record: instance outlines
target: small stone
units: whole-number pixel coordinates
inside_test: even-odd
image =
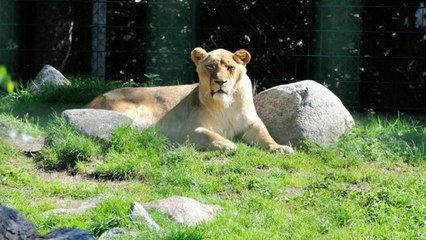
[[[153,220],[149,214],[142,205],[137,202],[133,202],[131,206],[131,211],[130,216],[134,221],[141,218],[147,223],[149,227],[158,231],[162,230],[160,226]]]
[[[7,123],[0,121],[0,138],[6,143],[12,146],[14,150],[22,151],[28,153],[33,153],[38,152],[42,150],[45,144],[45,138],[40,136],[34,136],[28,133],[19,131],[10,127]]]
[[[35,78],[34,81],[31,82],[29,86],[29,90],[34,93],[40,91],[41,88],[45,86],[51,86],[55,87],[64,86],[70,86],[71,82],[66,78],[56,69],[53,67],[49,65],[45,65]]]
[[[151,202],[142,204],[147,209],[154,208],[166,215],[176,222],[181,224],[191,226],[196,225],[204,221],[208,221],[213,220],[216,214],[221,208],[221,207],[217,205],[203,204],[193,199],[185,197],[179,196],[172,196],[172,197]]]
[[[286,189],[285,188],[284,194],[285,192],[286,197],[292,197],[297,196],[305,192],[306,190],[303,188],[294,187],[290,187]]]
[[[46,211],[42,214],[48,216],[48,215],[63,214],[81,214],[92,208],[96,207],[97,204],[106,198],[106,196],[102,195],[83,201],[75,201],[70,203],[66,203],[66,201],[62,201],[61,205],[63,206],[62,208],[54,209]]]
[[[99,240],[103,240],[114,239],[118,238],[119,239],[123,239],[123,237],[127,237],[129,239],[136,239],[137,235],[135,232],[127,232],[118,227],[117,227],[110,229],[103,233],[98,239]]]
[[[116,237],[123,236],[125,233],[121,228],[117,227],[110,229],[103,233],[98,239],[99,240],[103,240],[112,239]]]
[[[28,134],[22,134],[13,138],[9,136],[4,137],[4,141],[13,147],[13,149],[21,151],[28,153],[34,153],[38,152],[42,150],[45,144],[45,138],[40,136],[36,137],[34,137]]]

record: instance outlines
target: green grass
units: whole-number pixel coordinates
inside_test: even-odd
[[[36,97],[23,88],[13,95],[0,96],[0,120],[23,131],[45,136],[49,139],[46,149],[34,157],[28,157],[0,141],[0,203],[18,209],[29,219],[33,221],[41,234],[60,227],[75,227],[87,229],[96,237],[115,226],[135,233],[140,238],[159,239],[426,239],[426,129],[422,118],[399,115],[389,116],[356,114],[357,125],[335,145],[324,148],[305,142],[296,147],[296,154],[288,155],[271,154],[239,142],[237,151],[225,152],[210,151],[200,152],[190,145],[174,146],[153,129],[140,133],[127,126],[120,127],[109,142],[100,142],[81,135],[70,127],[60,116],[61,111],[69,107],[81,107],[102,90],[110,89],[112,85],[77,78],[71,90],[46,91]],[[130,205],[133,201],[144,202],[172,196],[179,195],[190,197],[202,202],[221,205],[222,210],[214,221],[206,222],[194,227],[180,226],[156,211],[150,211],[152,218],[165,229],[162,233],[155,232],[143,223],[132,222],[128,216]],[[63,207],[63,200],[78,202],[92,199],[103,195],[96,207],[82,213],[46,215],[46,211]],[[49,106],[41,111],[24,113],[39,106]]]

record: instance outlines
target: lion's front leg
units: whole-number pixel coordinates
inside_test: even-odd
[[[244,131],[243,138],[247,143],[256,145],[261,147],[266,150],[270,151],[283,153],[286,154],[293,153],[294,151],[290,146],[278,144],[270,135],[266,127],[260,119],[259,120],[252,124]]]
[[[197,148],[201,149],[202,150],[219,150],[223,151],[230,150],[235,150],[237,147],[233,142],[223,137],[219,134],[203,127],[199,127],[195,129],[193,133],[189,136],[191,141],[196,144]]]

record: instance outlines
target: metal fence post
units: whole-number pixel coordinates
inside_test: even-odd
[[[92,44],[91,71],[92,75],[103,79],[105,77],[106,51],[106,30],[107,8],[107,0],[97,0],[93,2],[92,19],[93,28],[92,29]]]

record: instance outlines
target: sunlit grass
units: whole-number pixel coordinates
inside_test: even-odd
[[[273,154],[238,142],[238,150],[229,152],[206,151],[201,153],[189,144],[174,146],[152,128],[144,133],[123,125],[116,131],[111,141],[101,142],[81,135],[69,126],[60,116],[60,110],[69,105],[65,98],[57,103],[47,99],[54,99],[55,93],[45,93],[51,97],[35,97],[24,91],[22,95],[0,100],[8,111],[0,113],[0,120],[19,129],[48,137],[48,143],[45,149],[36,156],[30,157],[15,151],[0,140],[0,203],[17,209],[35,223],[41,234],[60,227],[75,227],[88,229],[95,237],[114,227],[119,227],[135,234],[138,238],[159,239],[397,239],[424,239],[426,235],[426,194],[425,125],[408,116],[356,115],[357,125],[335,145],[325,148],[306,142],[296,147],[296,153],[292,155]],[[133,201],[144,202],[172,196],[179,195],[190,197],[202,202],[221,205],[222,209],[215,220],[195,227],[187,227],[176,224],[159,212],[150,211],[152,217],[164,228],[161,233],[151,229],[145,224],[133,222],[128,217],[130,205]],[[78,214],[44,215],[46,211],[64,207],[60,200],[87,201],[98,196],[103,196],[102,201],[94,208]],[[14,115],[16,108],[27,109],[42,102],[51,106],[50,110],[35,118],[30,115],[19,118]],[[94,95],[92,87],[85,88],[84,84],[75,88],[88,95]],[[80,104],[72,99],[72,106],[83,105],[87,99],[83,96]]]

